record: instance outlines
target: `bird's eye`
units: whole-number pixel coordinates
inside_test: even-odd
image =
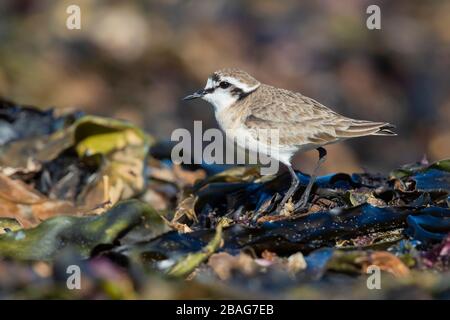
[[[226,81],[223,81],[219,83],[220,88],[224,89],[229,87],[230,85],[230,83]]]

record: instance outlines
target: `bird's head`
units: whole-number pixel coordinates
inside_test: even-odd
[[[260,86],[261,83],[244,71],[237,69],[233,69],[224,69],[214,72],[208,79],[205,88],[185,97],[183,100],[188,100],[200,98],[212,104],[216,110],[222,110],[232,105],[237,101],[244,98],[255,90]]]

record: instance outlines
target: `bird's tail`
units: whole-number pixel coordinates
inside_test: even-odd
[[[393,131],[394,128],[395,130],[395,125],[393,125],[389,123],[386,123],[381,126],[381,127],[380,126],[378,131],[374,133],[374,135],[389,136],[395,136],[398,134]]]
[[[378,122],[374,122],[362,120],[355,120],[351,119],[349,124],[347,126],[336,129],[336,135],[341,138],[348,138],[364,136],[370,135],[389,136],[393,136],[398,135],[392,130],[396,127],[390,123]]]

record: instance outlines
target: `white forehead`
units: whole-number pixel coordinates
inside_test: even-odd
[[[207,82],[205,86],[205,89],[209,89],[213,88],[217,86],[217,83],[210,78],[209,79],[208,77]]]
[[[216,88],[221,81],[226,81],[245,92],[250,92],[256,89],[259,85],[259,83],[253,86],[249,86],[248,84],[244,83],[237,79],[233,77],[225,76],[226,77],[221,76],[219,81],[214,81],[210,78],[208,78],[205,88],[206,89]]]

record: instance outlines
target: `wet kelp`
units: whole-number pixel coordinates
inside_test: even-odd
[[[250,227],[239,224],[234,224],[226,229],[223,234],[224,244],[221,249],[235,254],[242,250],[250,249],[254,252],[259,254],[266,250],[282,254],[294,253],[298,251],[308,253],[315,249],[326,247],[334,247],[340,242],[346,241],[350,243],[359,241],[358,237],[373,233],[386,232],[409,226],[405,233],[423,239],[424,243],[435,240],[442,240],[449,231],[448,219],[450,215],[449,209],[435,208],[413,209],[404,208],[395,210],[391,208],[377,208],[366,204],[343,211],[339,215],[328,212],[318,212],[307,216],[279,221],[262,223],[261,225]],[[168,258],[172,255],[189,252],[194,248],[202,248],[213,236],[215,230],[203,229],[187,233],[171,232],[145,243],[133,244],[132,249],[147,255],[152,254]],[[390,239],[385,246],[387,247],[392,243]],[[403,237],[398,236],[392,240],[398,240]],[[424,222],[420,226],[416,221]]]
[[[295,213],[289,203],[281,211],[276,206],[289,184],[289,175],[260,176],[258,167],[226,167],[202,165],[176,165],[170,162],[170,144],[156,141],[137,127],[124,121],[74,113],[56,115],[50,110],[44,111],[0,101],[0,296],[23,298],[173,298],[199,297],[220,298],[228,297],[295,298],[385,298],[402,297],[425,298],[448,298],[450,294],[449,262],[450,258],[450,159],[431,164],[424,161],[396,169],[388,176],[376,174],[333,174],[320,177],[313,189],[310,209]],[[82,290],[74,292],[66,288],[67,265],[79,265],[84,275]],[[367,270],[376,265],[383,273],[382,290],[367,290]],[[300,197],[309,179],[308,175],[298,173],[302,184],[293,200]]]

